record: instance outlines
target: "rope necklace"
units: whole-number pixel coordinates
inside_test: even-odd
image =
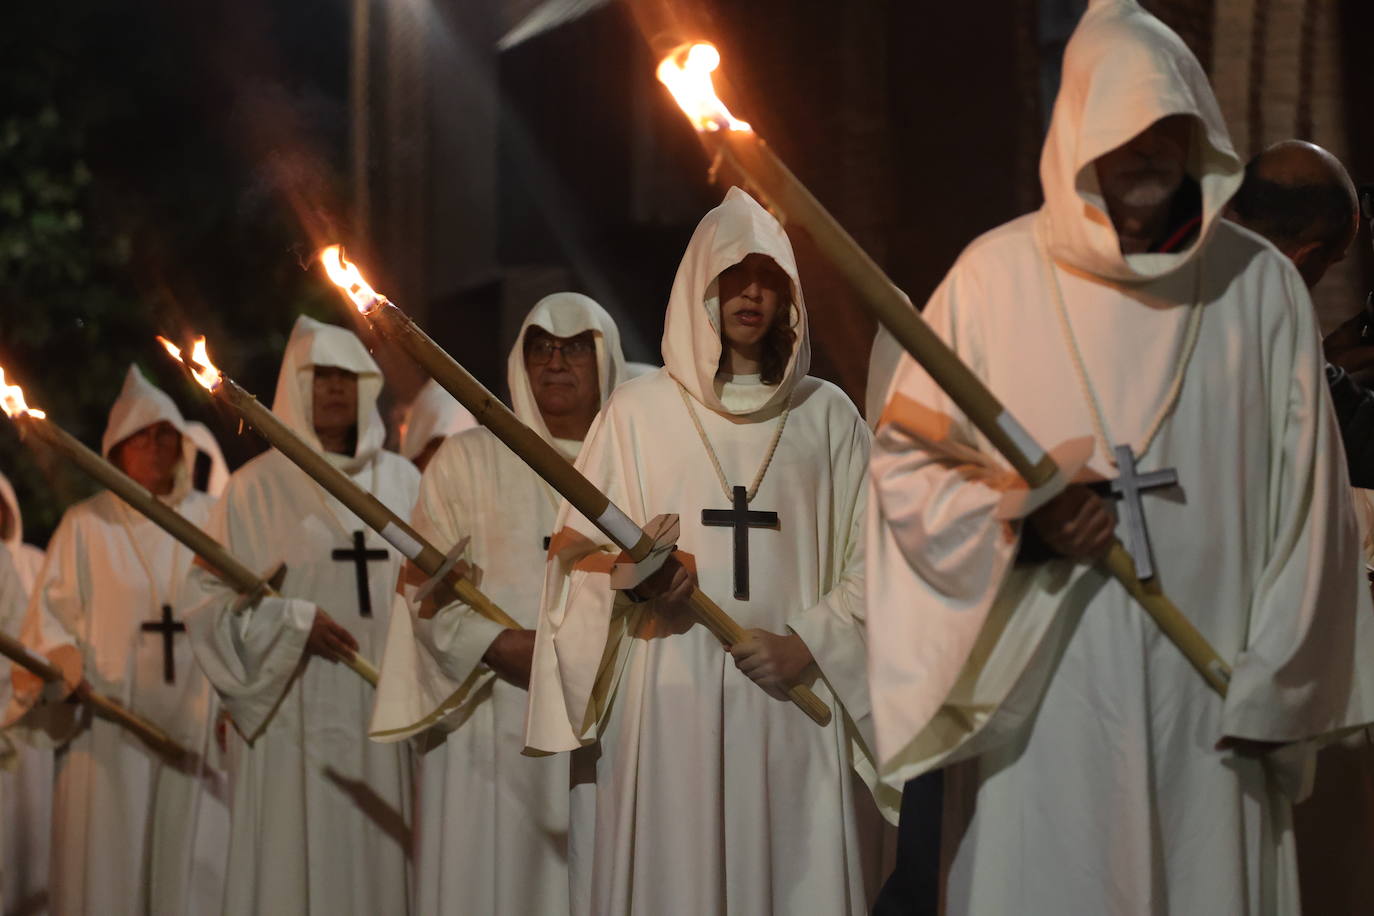
[[[731,488],[714,449],[692,405],[690,396],[680,382],[676,384],[688,413],[710,459],[726,499],[732,499]],[[746,492],[746,502],[751,502],[756,494],[772,461],[781,438],[792,404],[790,394],[787,404],[780,415],[778,424],[765,456],[753,481]]]
[[[1081,392],[1091,408],[1091,418],[1096,439],[1105,458],[1114,468],[1118,465],[1107,426],[1104,410],[1090,380],[1082,353],[1071,326],[1055,263],[1043,239],[1039,239],[1049,270],[1056,309],[1062,334],[1070,351]],[[1195,281],[1194,297],[1179,355],[1177,368],[1163,402],[1140,442],[1131,448],[1134,457],[1141,457],[1146,453],[1179,399],[1186,371],[1198,339],[1203,311],[1201,304],[1203,261],[1199,252]]]

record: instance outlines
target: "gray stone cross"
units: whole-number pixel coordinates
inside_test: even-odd
[[[1143,492],[1177,486],[1178,480],[1176,469],[1168,468],[1143,474],[1138,473],[1132,449],[1128,444],[1114,447],[1120,475],[1109,482],[1111,494],[1121,502],[1126,529],[1126,547],[1133,560],[1137,576],[1143,582],[1155,576],[1151,546],[1141,498]]]

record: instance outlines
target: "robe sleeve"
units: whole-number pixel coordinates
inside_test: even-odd
[[[311,601],[271,596],[260,599],[255,606],[235,611],[238,595],[215,576],[197,565],[193,567],[181,597],[182,605],[193,609],[187,615],[188,634],[198,661],[241,733],[251,742],[270,719],[301,664],[317,608]],[[253,557],[252,484],[234,477],[212,513],[209,532],[236,556]]]
[[[24,646],[42,657],[62,646],[74,647],[82,652],[84,674],[99,691],[106,692],[109,686],[100,682],[88,653],[75,634],[82,629],[91,585],[86,559],[88,552],[83,536],[83,527],[73,510],[65,514],[51,540],[46,560],[30,596],[19,637]],[[32,744],[45,747],[64,743],[74,735],[80,721],[78,704],[67,702],[47,702],[50,693],[46,690],[37,695],[16,694],[6,717],[6,724],[20,722],[18,729]]]
[[[417,617],[418,605],[400,600],[393,611],[370,732],[375,741],[392,741],[408,737],[446,718],[465,719],[465,707],[476,704],[487,694],[479,688],[496,676],[481,660],[494,639],[506,628],[460,602],[448,604],[427,620]],[[473,469],[490,466],[490,457],[476,453],[491,440],[484,432],[449,437],[435,454],[422,477],[413,522],[417,532],[445,553],[472,530],[465,528],[479,511],[481,476]],[[459,557],[468,560],[468,550]]]
[[[546,574],[532,668],[526,740],[528,751],[548,753],[570,750],[595,740],[596,729],[609,706],[623,658],[621,638],[651,601],[637,606],[609,587],[609,563],[588,562],[599,554],[611,554],[614,549],[603,533],[565,502],[559,513]],[[627,445],[613,395],[591,426],[575,466],[632,519],[645,519],[645,510],[632,452]]]
[[[854,723],[862,729],[871,747],[871,729],[867,729],[871,709],[868,696],[864,599],[864,524],[867,500],[866,484],[872,436],[856,414],[847,430],[842,430],[832,451],[835,510],[832,537],[837,568],[832,573],[833,586],[817,604],[789,621],[789,628],[804,640],[822,674]]]
[[[1269,476],[1270,502],[1266,561],[1250,605],[1248,639],[1235,663],[1223,714],[1223,732],[1234,737],[1271,741],[1296,741],[1374,719],[1374,675],[1368,668],[1374,653],[1374,621],[1338,426],[1328,394],[1312,305],[1295,271],[1285,271],[1291,320],[1279,327],[1271,358],[1269,401],[1274,430]]]
[[[1006,697],[1034,647],[1034,633],[987,626],[990,618],[1010,603],[999,599],[1014,578],[1020,526],[999,519],[999,503],[1018,478],[991,456],[996,453],[928,374],[908,356],[903,354],[876,431],[871,467],[866,561],[868,594],[869,680],[878,753],[885,777],[901,782],[938,763],[986,725],[992,710]],[[974,271],[957,263],[924,310],[925,320],[977,374],[984,374],[975,305],[985,296]],[[996,649],[1019,656],[1010,661]]]

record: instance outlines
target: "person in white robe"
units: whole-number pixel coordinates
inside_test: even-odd
[[[417,911],[427,915],[479,916],[512,913],[560,916],[569,912],[567,858],[569,771],[567,756],[522,756],[528,677],[549,535],[553,533],[561,497],[487,429],[478,427],[448,438],[424,472],[414,521],[419,532],[444,551],[466,538],[461,557],[488,596],[527,630],[508,631],[461,604],[393,616],[372,725],[375,740],[395,741],[431,727],[447,737],[420,757],[416,851]],[[573,459],[598,409],[625,374],[617,327],[608,314],[590,298],[576,293],[557,293],[540,300],[525,319],[508,360],[507,377],[515,416]]]
[[[1317,329],[1301,276],[1267,241],[1219,217],[1242,174],[1204,72],[1178,37],[1131,0],[1093,0],[1066,49],[1061,87],[1041,161],[1045,206],[977,239],[963,252],[923,315],[1045,448],[1089,437],[1093,454],[1075,483],[1021,521],[1004,493],[1023,485],[923,370],[903,357],[875,441],[868,557],[871,692],[884,777],[897,781],[946,765],[943,910],[947,913],[1297,913],[1299,908],[1291,813],[1274,749],[1374,718],[1374,687],[1366,666],[1374,641],[1341,448],[1323,377]],[[1233,669],[1225,700],[1211,689],[1121,586],[1092,563],[1119,526],[1104,498],[1081,483],[1117,477],[1115,446],[1129,445],[1140,474],[1174,468],[1179,485],[1141,494],[1156,581]]]
[[[605,536],[566,506],[560,514],[545,586],[532,675],[527,743],[534,751],[574,753],[570,832],[570,875],[573,911],[586,914],[861,914],[880,875],[876,852],[882,835],[869,794],[851,770],[872,777],[865,678],[862,543],[869,431],[839,388],[806,375],[811,349],[792,245],[778,222],[745,193],[734,187],[697,228],[673,283],[663,340],[664,370],[623,384],[604,406],[577,461],[580,469],[631,517],[644,523],[661,514],[680,514],[680,550],[663,569],[632,595],[610,590]],[[692,584],[692,566],[704,590],[747,630],[747,637],[727,652],[681,605]],[[785,686],[806,682],[834,713],[823,728],[786,701]],[[735,533],[717,521],[742,500],[748,506],[747,557],[734,549]]]
[[[400,452],[423,472],[445,439],[464,430],[475,427],[477,422],[474,416],[432,378],[422,386],[407,411],[400,435]]]
[[[14,740],[8,733],[0,732],[0,913],[42,914],[48,912],[48,870],[51,830],[53,755],[50,748],[34,747],[22,740]],[[0,543],[0,629],[8,636],[18,638],[28,602],[29,590],[15,563],[12,549],[8,543]],[[8,708],[12,701],[11,662],[0,658],[0,709]]]
[[[51,841],[53,754],[51,747],[37,747],[0,732],[0,905],[6,913],[15,911],[34,914],[46,912],[49,852]],[[23,541],[23,515],[9,479],[0,473],[0,544],[7,552],[16,576],[18,602],[6,605],[0,628],[8,635],[18,639],[31,589],[42,567],[44,551]],[[7,709],[12,698],[8,665],[0,673],[0,710]]]
[[[13,667],[14,698],[7,715],[13,731],[37,743],[59,746],[54,784],[49,894],[51,911],[58,914],[215,913],[221,899],[228,832],[227,785],[213,733],[217,706],[209,684],[194,662],[184,631],[185,606],[178,599],[179,586],[193,562],[193,553],[107,490],[68,508],[51,540],[46,561],[31,596],[22,633],[25,645],[62,667],[72,685],[81,681],[153,722],[198,759],[185,765],[168,761],[117,724],[91,716],[88,706],[59,701],[27,669]],[[131,366],[102,438],[101,453],[193,523],[206,524],[211,499],[191,489],[188,470],[191,451],[182,416],[173,401]]]
[[[266,575],[285,563],[279,597],[265,597],[248,609],[214,576],[197,567],[187,585],[196,602],[189,623],[192,646],[242,738],[234,748],[231,840],[225,914],[404,914],[411,910],[407,879],[411,802],[411,758],[404,744],[380,745],[366,740],[374,690],[340,660],[355,651],[375,663],[384,644],[401,555],[281,453],[270,449],[235,471],[214,514],[210,531],[241,561]],[[382,448],[385,432],[376,404],[383,382],[380,370],[356,336],[348,330],[300,317],[287,341],[272,412],[356,483],[403,517],[411,515],[420,475],[409,461]]]

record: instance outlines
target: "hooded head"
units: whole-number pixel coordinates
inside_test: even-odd
[[[195,448],[187,434],[186,423],[179,409],[169,396],[149,382],[135,365],[131,365],[126,374],[123,388],[112,406],[102,439],[101,452],[106,459],[113,459],[114,448],[139,431],[164,421],[174,428],[181,437],[181,457],[176,468],[170,502],[178,502],[190,490],[190,470]]]
[[[400,440],[401,454],[414,462],[433,440],[446,438],[451,435],[478,425],[473,415],[436,382],[431,379],[418,392],[407,413]]]
[[[590,331],[595,339],[597,376],[601,405],[616,387],[627,378],[617,325],[607,312],[591,298],[578,293],[560,292],[545,297],[537,302],[524,321],[508,359],[507,378],[514,412],[521,421],[570,458],[577,456],[575,448],[552,437],[538,406],[525,364],[524,341],[529,328],[536,327],[558,338],[569,338]]]
[[[287,343],[278,379],[272,411],[298,435],[318,451],[325,452],[316,433],[313,417],[314,375],[316,366],[342,369],[357,375],[357,393],[356,446],[352,455],[325,453],[332,462],[348,473],[352,473],[366,465],[381,449],[385,439],[385,427],[376,405],[382,388],[382,373],[358,337],[349,330],[302,316],[296,322]]]
[[[779,409],[809,368],[810,348],[807,320],[794,254],[787,235],[777,220],[743,190],[732,186],[719,206],[707,213],[695,231],[680,264],[669,299],[662,347],[665,369],[698,401],[715,412],[747,417]],[[790,279],[792,306],[788,318],[796,336],[781,380],[775,385],[737,385],[718,377],[722,350],[718,277],[753,253],[771,258]]]
[[[1185,264],[1206,242],[1243,177],[1243,168],[1232,148],[1216,99],[1200,65],[1178,36],[1132,0],[1093,0],[1065,49],[1061,83],[1039,169],[1045,197],[1040,230],[1055,260],[1093,275],[1122,282],[1144,282],[1167,274]],[[1095,161],[1136,137],[1157,121],[1175,115],[1186,117],[1193,127],[1185,170],[1201,191],[1201,225],[1193,243],[1178,252],[1123,255],[1098,180]]]

